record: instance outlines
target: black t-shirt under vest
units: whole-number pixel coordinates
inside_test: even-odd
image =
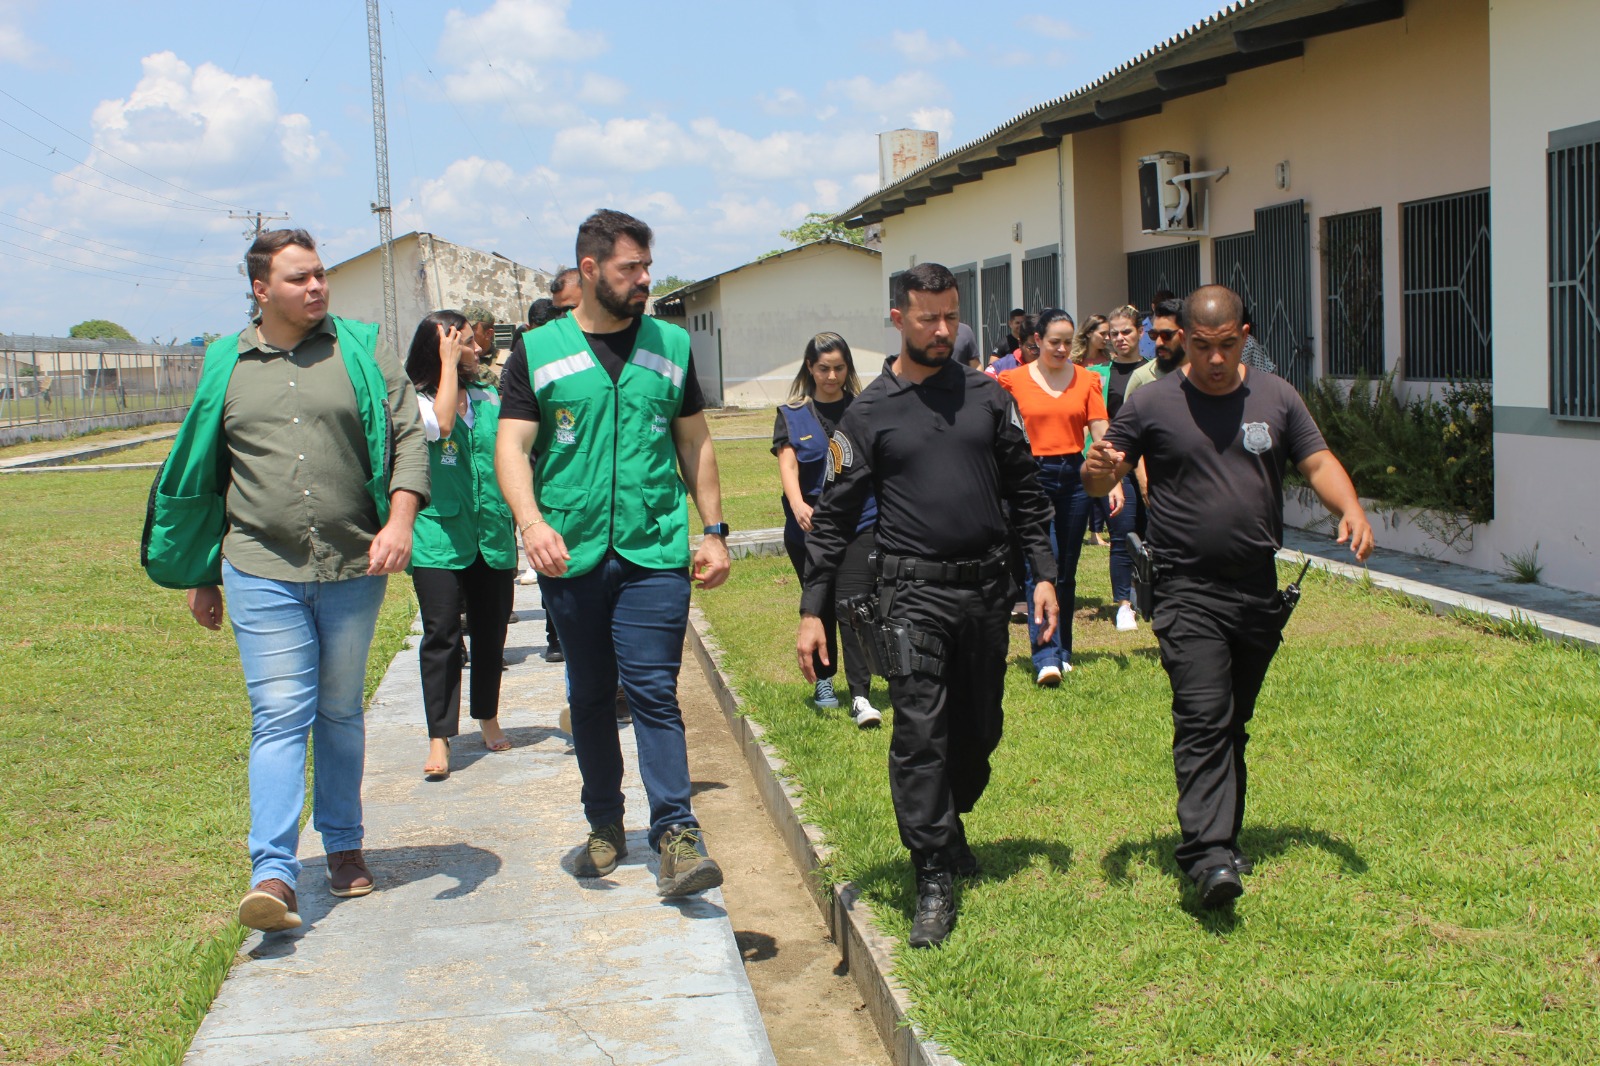
[[[501,404],[500,417],[530,421],[539,421],[539,408],[534,396],[528,371],[523,335],[519,333],[513,340],[512,349],[501,372]],[[614,383],[619,380],[623,368],[635,345],[639,328],[639,319],[634,319],[632,324],[620,331],[604,334],[584,333],[585,338],[599,363]],[[678,417],[689,417],[704,410],[705,400],[695,372],[692,353],[688,361],[683,386],[683,395]]]
[[[1149,481],[1149,544],[1160,562],[1188,571],[1236,579],[1267,566],[1282,543],[1283,476],[1286,463],[1298,463],[1328,446],[1296,390],[1278,376],[1252,369],[1239,388],[1224,396],[1211,396],[1192,385],[1184,372],[1172,373],[1138,390],[1125,401],[1105,436],[1130,464],[1143,457]]]

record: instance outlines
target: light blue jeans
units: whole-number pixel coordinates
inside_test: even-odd
[[[300,867],[297,857],[300,818],[304,804],[308,737],[315,746],[313,822],[328,853],[359,848],[363,840],[361,790],[365,747],[363,696],[368,654],[386,587],[385,577],[363,577],[337,582],[285,582],[246,575],[224,562],[223,579],[227,610],[235,634],[252,709],[252,738],[249,760],[251,819],[248,847],[252,863],[251,885],[276,877],[295,887]]]

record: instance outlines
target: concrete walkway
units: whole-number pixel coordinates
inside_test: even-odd
[[[0,459],[0,473],[42,467],[52,467],[132,449],[147,443],[175,438],[177,430],[168,430],[100,443],[88,442],[48,451]]]
[[[350,1062],[401,1064],[774,1063],[773,1055],[719,891],[670,902],[655,896],[656,859],[644,839],[645,802],[630,732],[624,734],[629,855],[609,879],[578,880],[569,871],[587,830],[579,805],[579,776],[568,738],[556,728],[565,699],[562,667],[543,663],[544,623],[535,586],[517,586],[518,622],[509,638],[501,720],[515,747],[508,753],[487,753],[464,709],[448,781],[430,784],[420,774],[426,748],[416,654],[410,647],[395,657],[368,711],[365,793],[366,853],[378,890],[363,899],[336,900],[327,893],[320,842],[309,826],[301,839],[300,930],[250,937],[184,1060],[190,1066]]]

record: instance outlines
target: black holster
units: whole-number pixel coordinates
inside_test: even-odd
[[[1147,622],[1151,621],[1153,613],[1153,593],[1157,578],[1157,566],[1154,557],[1137,533],[1129,532],[1126,537],[1127,550],[1132,564],[1132,581],[1135,609]]]
[[[944,642],[938,637],[915,630],[909,622],[883,616],[881,590],[838,601],[839,616],[855,633],[861,646],[866,650],[872,672],[887,679],[919,673],[937,677],[943,674],[945,655]]]

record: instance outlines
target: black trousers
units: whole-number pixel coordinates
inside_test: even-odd
[[[889,617],[909,622],[914,630],[937,636],[945,645],[944,668],[937,677],[922,671],[888,681],[894,714],[889,760],[890,786],[901,840],[918,862],[959,842],[964,835],[959,816],[973,810],[991,778],[990,757],[1000,742],[1003,726],[1002,696],[1009,640],[1011,578],[1003,573],[978,585],[960,586],[895,580]]]
[[[872,529],[860,532],[848,544],[836,574],[833,593],[826,601],[820,618],[824,628],[827,655],[831,665],[824,666],[816,655],[813,665],[819,678],[835,677],[839,663],[839,641],[835,635],[841,631],[844,648],[844,668],[851,698],[869,696],[871,676],[869,661],[852,628],[838,625],[835,602],[873,591],[876,580],[867,560],[876,544]],[[785,548],[800,583],[804,585],[806,564],[806,546],[803,538],[796,540],[786,529]]]
[[[1173,750],[1181,840],[1175,852],[1179,868],[1193,878],[1214,866],[1231,863],[1244,815],[1247,778],[1245,751],[1256,700],[1289,615],[1278,590],[1276,570],[1269,562],[1260,573],[1238,581],[1190,576],[1164,576],[1155,587],[1152,625],[1172,688]]]
[[[465,602],[468,634],[472,639],[470,673],[470,714],[473,719],[486,720],[498,717],[504,646],[514,594],[515,569],[491,569],[480,554],[466,570],[415,567],[412,576],[424,628],[419,654],[423,695],[429,738],[448,738],[459,734],[462,662],[461,604]]]

